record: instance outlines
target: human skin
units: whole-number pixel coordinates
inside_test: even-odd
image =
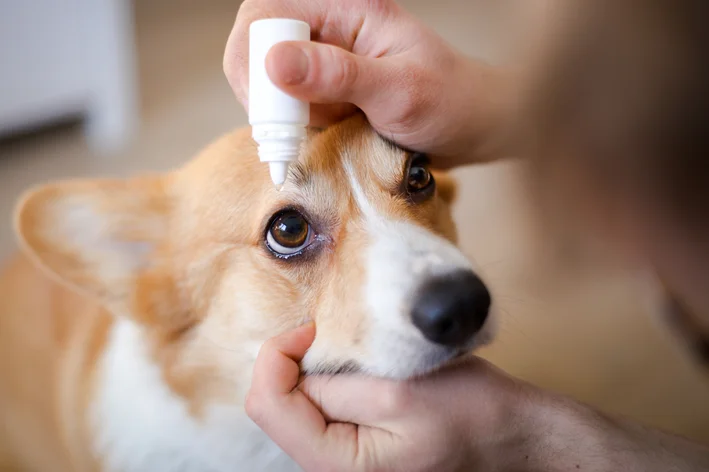
[[[612,418],[565,397],[549,393],[513,378],[480,359],[472,358],[423,378],[407,381],[395,381],[350,375],[307,377],[301,380],[298,363],[315,337],[315,325],[308,325],[269,340],[261,349],[254,370],[253,383],[246,402],[247,413],[285,451],[307,471],[465,471],[566,472],[574,470],[596,471],[665,472],[669,470],[702,471],[709,469],[709,449],[676,436],[645,428],[622,419]]]
[[[284,42],[273,47],[267,57],[267,70],[272,81],[290,95],[311,102],[311,125],[324,126],[339,120],[359,109],[364,111],[375,130],[403,147],[435,156],[435,165],[442,168],[473,162],[487,161],[499,157],[509,92],[507,74],[482,62],[465,56],[393,1],[382,0],[322,1],[248,0],[242,4],[226,47],[223,69],[238,100],[248,109],[248,27],[256,19],[279,17],[299,19],[310,23],[312,42]]]

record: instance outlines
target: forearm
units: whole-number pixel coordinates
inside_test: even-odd
[[[709,447],[688,440],[679,436],[648,428],[627,420],[617,420],[605,418],[605,426],[617,432],[611,437],[618,437],[617,442],[608,444],[607,449],[611,450],[618,469],[622,468],[629,472],[705,471],[709,470]]]
[[[546,401],[540,409],[538,404],[535,412],[526,416],[526,430],[530,432],[520,443],[520,453],[514,456],[508,455],[509,463],[503,465],[499,470],[512,471],[540,471],[548,472],[581,470],[599,472],[611,471],[634,472],[709,471],[709,448],[692,442],[680,437],[643,427],[626,420],[617,420],[599,413],[588,407],[564,398],[556,397]]]

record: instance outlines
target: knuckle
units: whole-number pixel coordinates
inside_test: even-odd
[[[256,0],[244,0],[239,7],[237,13],[237,24],[248,27],[249,24],[260,16],[265,16],[259,14],[262,12],[268,11],[269,8],[272,8],[271,2],[261,0],[260,2]]]
[[[335,48],[329,48],[329,62],[335,64],[333,72],[332,83],[339,84],[339,89],[345,93],[349,90],[353,90],[354,86],[358,83],[359,72],[359,65],[355,59],[350,53],[338,51],[336,52]]]
[[[312,402],[313,403],[317,406],[321,408],[324,403],[323,402],[323,393],[321,389],[319,388],[311,388],[308,393],[308,395]]]
[[[251,391],[247,395],[245,401],[244,407],[247,414],[256,424],[262,424],[264,419],[265,414],[265,410],[263,404],[263,396],[255,394]]]
[[[246,74],[248,70],[248,31],[251,23],[259,19],[268,17],[268,11],[279,9],[278,1],[258,0],[244,0],[239,7],[233,27],[228,39],[223,62],[223,70],[231,86],[236,90],[241,85],[242,79],[242,75]]]
[[[223,71],[230,85],[235,92],[241,92],[242,76],[246,74],[248,69],[248,26],[253,19],[253,15],[250,11],[249,0],[246,0],[239,10],[232,30],[229,36],[224,53],[222,64]]]
[[[404,94],[397,102],[398,114],[397,112],[395,122],[401,126],[406,126],[415,124],[419,119],[422,114],[423,103],[420,97],[408,94]]]
[[[258,397],[250,391],[245,398],[245,402],[244,407],[246,412],[249,417],[253,418],[258,412],[259,408],[258,401]]]
[[[279,346],[276,338],[269,338],[264,342],[260,348],[258,353],[258,357],[262,357],[266,353],[277,350]]]
[[[242,76],[246,75],[248,70],[247,59],[242,51],[229,51],[224,55],[223,62],[223,70],[228,82],[234,91],[244,92],[241,90]]]
[[[430,77],[430,73],[420,66],[415,66],[411,67],[406,67],[396,79],[399,92],[398,108],[399,112],[398,121],[403,124],[412,123],[417,121],[426,116],[432,107],[430,90],[440,90],[435,88]]]

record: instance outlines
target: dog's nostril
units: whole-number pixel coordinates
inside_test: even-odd
[[[483,326],[487,318],[491,302],[491,296],[485,285],[473,272],[460,270],[444,276],[436,277],[426,282],[420,289],[415,299],[412,311],[412,320],[415,325],[427,339],[435,343],[453,347],[463,345],[473,337]]]

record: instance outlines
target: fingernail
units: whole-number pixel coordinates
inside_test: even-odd
[[[286,85],[297,85],[303,83],[308,75],[309,63],[308,57],[302,49],[302,48],[296,45],[286,43],[278,46],[272,58],[272,63],[281,79]]]

